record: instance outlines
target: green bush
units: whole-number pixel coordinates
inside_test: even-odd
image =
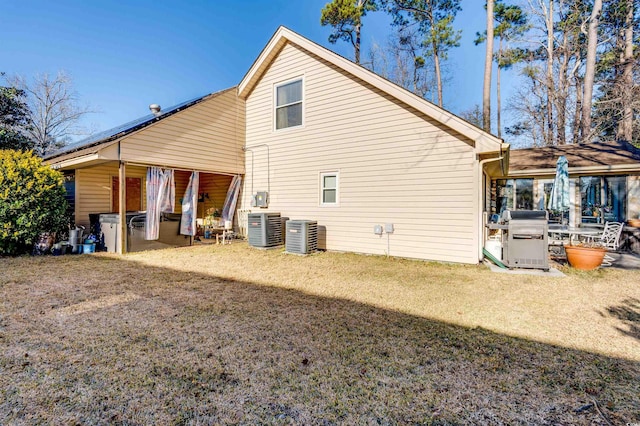
[[[12,150],[0,150],[0,255],[14,255],[29,252],[42,232],[59,232],[65,230],[68,223],[67,206],[62,174],[43,164],[41,159],[29,152],[23,152]]]

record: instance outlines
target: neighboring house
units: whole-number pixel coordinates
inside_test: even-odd
[[[627,142],[602,142],[596,143],[510,150],[509,172],[507,176],[494,178],[492,184],[491,213],[499,213],[506,209],[547,209],[556,169],[556,161],[563,154],[568,160],[570,178],[570,198],[569,223],[575,225],[613,221],[624,222],[629,219],[636,219],[640,217],[640,150]]]
[[[334,250],[476,264],[482,257],[485,212],[489,210],[491,178],[503,175],[508,167],[509,144],[356,64],[281,26],[236,89],[213,94],[158,117],[149,117],[120,131],[87,140],[47,158],[50,164],[75,175],[75,210],[77,223],[86,223],[89,213],[130,209],[114,205],[114,193],[123,198],[123,189],[113,182],[118,175],[141,180],[134,183],[142,188],[147,165],[206,172],[211,175],[212,187],[228,185],[231,174],[244,174],[244,188],[239,202],[238,229],[245,229],[248,212],[278,212],[288,218],[316,220],[325,231],[321,248]],[[253,207],[252,195],[259,191],[268,191],[268,208]],[[375,234],[374,225],[392,225],[393,233]],[[181,197],[184,186],[176,189],[176,197]],[[139,199],[145,200],[141,189]]]

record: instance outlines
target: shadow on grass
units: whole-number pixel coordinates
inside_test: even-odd
[[[612,306],[607,308],[608,315],[621,321],[624,327],[616,327],[617,330],[624,335],[629,336],[639,341],[640,341],[640,300],[633,298],[628,298],[630,299],[623,300],[621,304],[617,306]]]
[[[640,422],[640,376],[638,363],[501,335],[479,328],[471,329],[343,300],[318,297],[295,291],[189,272],[146,266],[131,261],[102,257],[12,260],[9,267],[23,266],[24,273],[0,277],[0,424],[66,423],[99,424],[593,424]],[[636,300],[625,306],[637,315]]]

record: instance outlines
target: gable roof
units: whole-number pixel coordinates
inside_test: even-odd
[[[236,87],[226,89],[183,102],[161,111],[160,115],[149,114],[124,124],[102,132],[98,133],[76,142],[69,144],[58,150],[45,156],[44,159],[48,160],[78,151],[93,147],[105,146],[109,143],[154,124],[175,114],[207,100],[218,96],[236,88]]]
[[[290,42],[298,46],[388,94],[470,139],[476,143],[476,149],[481,152],[501,152],[509,147],[502,140],[455,115],[418,96],[365,68],[284,27],[280,26],[251,67],[238,86],[238,95],[246,100],[271,63],[286,44]]]
[[[567,158],[570,171],[578,172],[582,170],[586,172],[593,171],[640,170],[640,149],[625,141],[606,141],[596,143],[563,145],[557,146],[510,150],[509,174],[555,173],[556,163],[559,156],[563,155]]]

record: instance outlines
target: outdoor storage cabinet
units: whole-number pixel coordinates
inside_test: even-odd
[[[114,253],[117,252],[120,244],[119,239],[120,232],[119,228],[120,228],[119,214],[114,213],[99,214],[99,223],[101,234],[102,245],[106,251]]]
[[[120,241],[121,228],[120,223],[120,215],[117,213],[101,213],[98,217],[99,225],[101,234],[100,239],[103,249],[109,252],[115,253],[119,252],[121,242]],[[141,214],[141,212],[127,212],[126,216],[127,226],[131,220],[131,219]]]

